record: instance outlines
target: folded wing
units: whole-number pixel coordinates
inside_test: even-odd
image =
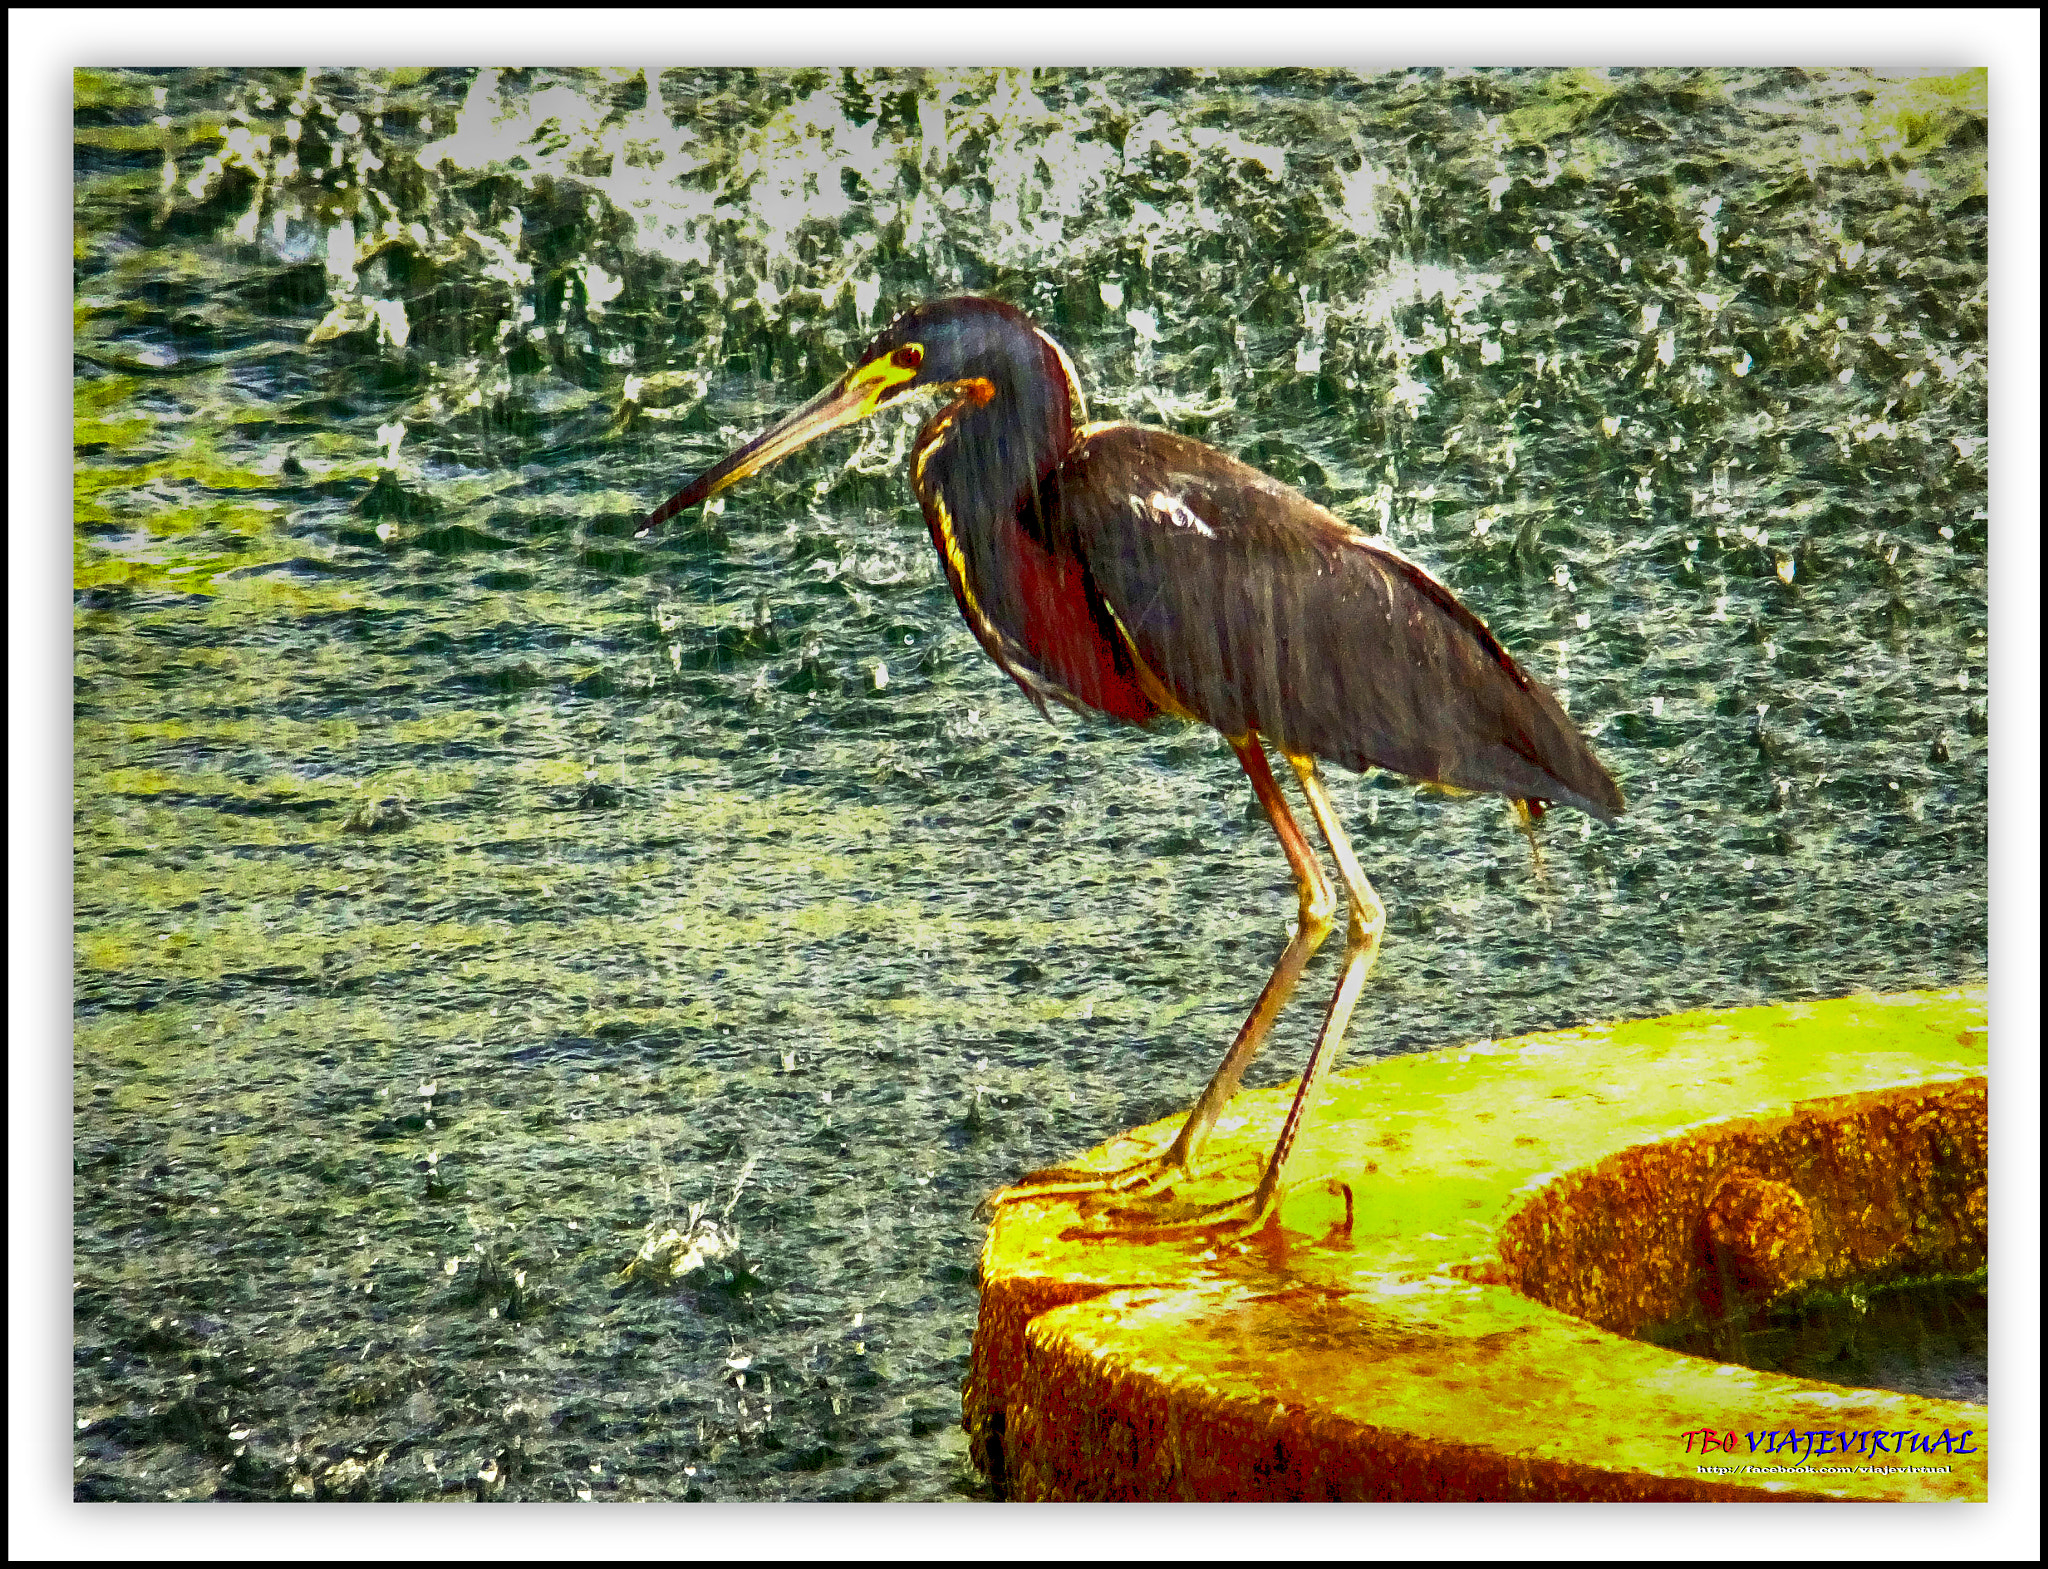
[[[1091,428],[1047,480],[1037,514],[1055,552],[1070,551],[1085,564],[1094,590],[1142,663],[1182,708],[1233,737],[1255,730],[1283,748],[1360,769],[1373,766],[1456,788],[1569,804],[1607,821],[1624,808],[1621,793],[1551,693],[1520,669],[1480,620],[1422,568],[1371,541],[1284,484],[1200,443],[1155,429],[1112,424]]]

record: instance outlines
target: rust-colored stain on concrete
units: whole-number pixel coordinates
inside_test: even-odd
[[[1794,1379],[1683,1355],[1628,1337],[1649,1326],[1809,1286],[1975,1271],[1986,1261],[1985,993],[1969,990],[1676,1016],[1488,1042],[1370,1064],[1335,1076],[1296,1156],[1280,1231],[1245,1245],[1088,1237],[1075,1200],[1026,1201],[1001,1208],[982,1255],[982,1306],[964,1412],[977,1462],[1006,1497],[1044,1499],[1704,1499],[1983,1500],[1988,1416],[1983,1406]],[[1203,1179],[1183,1189],[1196,1202],[1249,1186],[1293,1090],[1243,1093],[1218,1126]],[[1178,1118],[1112,1140],[1085,1159],[1109,1168],[1172,1139]]]

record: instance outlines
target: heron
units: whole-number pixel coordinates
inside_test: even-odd
[[[700,474],[645,518],[642,535],[833,431],[921,393],[937,398],[911,449],[908,475],[962,618],[987,654],[1048,718],[1051,703],[1145,727],[1174,718],[1211,725],[1231,747],[1293,873],[1299,915],[1255,1004],[1169,1147],[1123,1168],[1047,1167],[992,1195],[985,1206],[1078,1194],[1115,1234],[1186,1228],[1246,1234],[1277,1224],[1289,1158],[1380,950],[1387,910],[1361,867],[1318,768],[1383,769],[1451,791],[1505,796],[1526,826],[1549,805],[1568,806],[1608,823],[1625,808],[1621,792],[1553,693],[1522,669],[1480,618],[1429,571],[1274,478],[1210,446],[1158,427],[1091,421],[1070,356],[1019,308],[971,295],[927,301],[897,315],[830,387]],[[1255,1188],[1217,1205],[1171,1208],[1175,1184],[1196,1174],[1204,1143],[1337,916],[1336,891],[1274,776],[1269,746],[1291,770],[1346,896],[1346,940],[1340,973],[1289,1109]]]

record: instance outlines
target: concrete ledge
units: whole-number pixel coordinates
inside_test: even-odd
[[[1036,1499],[1704,1499],[1983,1500],[1987,1479],[1985,1407],[1787,1378],[1673,1353],[1627,1336],[1735,1293],[1761,1301],[1797,1285],[1976,1270],[1985,1263],[1985,994],[1976,990],[1686,1015],[1524,1037],[1372,1063],[1337,1075],[1301,1146],[1279,1238],[1243,1248],[1066,1237],[1079,1218],[1071,1201],[1023,1202],[1000,1210],[982,1256],[982,1308],[963,1411],[977,1462],[1005,1496]],[[1208,1176],[1187,1195],[1225,1197],[1254,1181],[1292,1090],[1243,1094],[1217,1129]],[[1085,1159],[1117,1166],[1173,1137],[1178,1118],[1112,1140]]]

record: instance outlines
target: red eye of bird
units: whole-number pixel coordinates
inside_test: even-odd
[[[891,356],[892,364],[901,369],[914,371],[920,367],[924,353],[919,345],[912,344],[899,347]]]

